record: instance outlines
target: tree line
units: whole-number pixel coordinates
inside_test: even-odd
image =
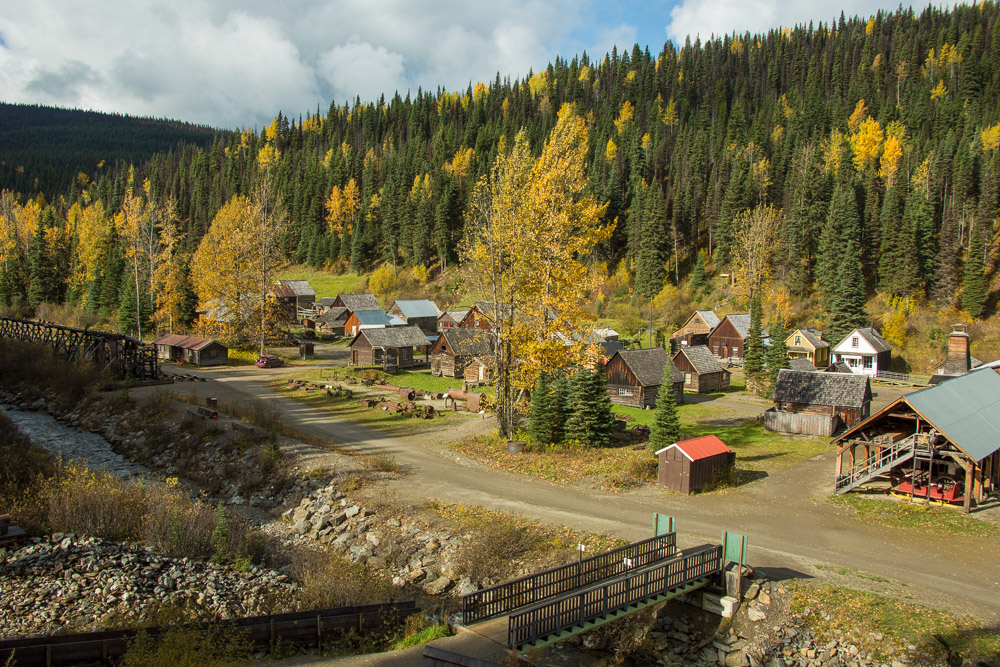
[[[261,150],[270,146],[276,157],[269,176],[285,217],[277,248],[285,260],[364,272],[381,265],[450,267],[458,258],[477,183],[521,132],[532,153],[539,155],[565,104],[587,121],[586,192],[605,205],[602,223],[616,230],[593,251],[593,261],[626,262],[637,294],[647,297],[688,276],[696,279],[708,259],[717,267],[737,262],[745,228],[739,216],[769,206],[778,218],[772,272],[796,295],[816,294],[831,317],[841,317],[873,291],[901,297],[926,295],[940,306],[959,304],[977,318],[989,307],[989,278],[996,273],[1000,172],[1000,33],[996,1],[969,6],[897,11],[813,25],[664,46],[658,54],[638,48],[593,59],[586,54],[556,61],[522,79],[477,83],[462,91],[434,90],[328,107],[295,119],[280,115],[263,130],[214,134],[210,146],[181,143],[133,165],[122,162],[82,171],[58,194],[42,198],[25,182],[1,200],[0,301],[29,308],[44,300],[66,301],[122,318],[123,293],[134,294],[138,271],[125,271],[132,254],[126,221],[131,198],[169,218],[174,234],[170,250],[183,298],[176,317],[189,318],[197,296],[191,282],[191,260],[225,206],[258,190]],[[102,219],[102,234],[84,239],[88,223]],[[156,320],[154,302],[137,319]]]

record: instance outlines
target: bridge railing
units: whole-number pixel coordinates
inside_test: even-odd
[[[565,565],[552,568],[516,579],[463,596],[463,623],[467,625],[496,616],[505,614],[514,609],[622,574],[630,569],[626,562],[631,561],[631,568],[641,567],[674,556],[677,551],[675,533],[670,532],[608,551]]]
[[[544,602],[510,614],[508,629],[509,647],[515,648],[536,642],[566,630],[626,609],[631,606],[671,592],[718,573],[722,570],[722,545],[714,545],[690,550],[678,558],[627,574],[602,584]]]

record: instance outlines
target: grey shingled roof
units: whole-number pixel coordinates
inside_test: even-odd
[[[349,309],[342,307],[333,307],[317,318],[317,322],[319,323],[331,325],[336,323],[341,320],[344,322],[349,318]]]
[[[428,339],[418,326],[409,325],[379,329],[362,329],[357,336],[365,336],[373,347],[409,347],[424,346],[428,344]]]
[[[700,315],[707,325],[713,330],[721,323],[721,319],[711,310],[696,310],[696,313]]]
[[[793,370],[801,371],[816,372],[818,369],[806,358],[795,358],[788,361],[789,368]]]
[[[699,375],[704,374],[713,373],[725,370],[718,362],[707,346],[703,345],[682,347],[677,354],[682,354],[688,359],[692,366]]]
[[[372,294],[365,293],[363,294],[339,294],[338,296],[346,307],[353,311],[364,310],[377,310],[381,309],[376,297]]]
[[[750,326],[750,313],[734,313],[726,316],[730,321],[739,334],[741,338],[745,341],[748,337]],[[761,336],[762,340],[769,340],[769,335],[762,325],[761,327]]]
[[[891,347],[874,328],[868,327],[856,329],[848,334],[844,339],[840,341],[836,347],[839,348],[847,342],[856,332],[870,344],[876,353],[891,351]]]
[[[674,365],[663,348],[647,348],[635,350],[623,350],[618,353],[642,386],[657,386],[661,384],[664,372],[665,364],[669,363],[671,368],[671,375],[674,382],[684,382],[684,375]]]
[[[308,281],[304,280],[279,280],[278,283],[291,288],[297,296],[308,296],[315,297],[316,293]]]
[[[331,307],[336,299],[333,297],[324,297],[316,300],[316,305],[323,307]]]
[[[773,399],[776,403],[797,403],[859,408],[871,400],[869,378],[863,375],[832,373],[820,373],[787,369],[781,369],[775,383]]]
[[[980,369],[905,396],[904,400],[925,417],[950,440],[979,462],[1000,448],[1000,375],[991,369]]]
[[[438,318],[442,313],[432,301],[425,299],[419,300],[396,300],[389,310],[392,310],[394,306],[398,306],[402,314],[406,318],[412,318],[431,317]]]
[[[829,347],[830,343],[822,339],[822,333],[816,329],[810,328],[804,328],[796,330],[804,337],[817,349],[825,347]]]
[[[454,327],[444,330],[441,334],[450,350],[457,356],[487,356],[492,354],[492,345],[493,335],[485,330],[474,328],[460,328]]]

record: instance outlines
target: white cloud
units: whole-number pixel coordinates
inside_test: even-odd
[[[811,21],[829,23],[838,20],[842,10],[846,17],[872,15],[880,9],[893,11],[899,6],[898,0],[843,0],[835,4],[820,0],[681,0],[671,11],[671,19],[665,30],[668,37],[679,45],[683,45],[687,37],[700,36],[703,41],[712,36],[720,36],[733,33],[765,33],[772,28],[791,27]]]
[[[384,93],[388,99],[394,91],[407,89],[406,83],[403,58],[400,54],[391,52],[382,46],[375,47],[367,42],[361,42],[355,37],[346,44],[334,47],[322,55],[319,60],[319,71],[334,90],[335,99],[353,101],[355,96],[360,96],[364,100],[374,100]]]

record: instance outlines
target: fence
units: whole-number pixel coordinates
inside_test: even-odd
[[[929,385],[931,376],[900,373],[885,371],[878,371],[876,375],[877,379],[883,382],[914,385]]]
[[[361,631],[388,623],[398,623],[417,611],[415,601],[316,610],[243,618],[217,622],[217,626],[243,635],[247,642],[257,647],[268,647],[278,641],[323,643],[325,633],[335,630],[357,629]],[[138,628],[108,631],[26,638],[0,641],[0,665],[14,667],[102,662],[121,657],[139,632]],[[155,637],[171,629],[166,627],[145,628],[147,635]],[[192,627],[207,628],[210,624],[200,624]]]
[[[835,416],[825,416],[795,413],[780,412],[772,408],[763,413],[763,425],[765,429],[774,432],[796,434],[801,434],[832,437],[837,429],[839,418]]]
[[[674,556],[676,552],[676,534],[671,532],[637,542],[565,565],[539,572],[463,596],[463,623],[467,625],[489,618],[507,613],[511,610],[556,595],[609,578],[618,576],[629,570],[625,559],[629,559],[634,567],[640,567]]]
[[[534,643],[575,627],[582,627],[638,604],[666,595],[679,592],[691,584],[701,583],[709,577],[722,571],[722,545],[694,549],[682,557],[629,574],[590,588],[545,602],[511,614],[508,627],[509,646],[515,648]]]

